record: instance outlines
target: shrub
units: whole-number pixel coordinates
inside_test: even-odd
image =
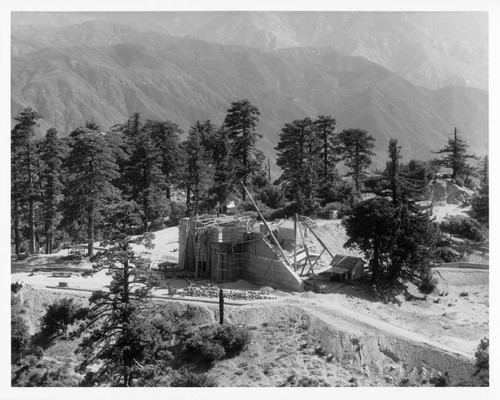
[[[245,328],[241,328],[230,325],[222,325],[224,326],[210,327],[194,331],[185,331],[179,336],[184,343],[183,348],[185,355],[196,360],[197,363],[212,363],[226,357],[234,356],[244,350],[250,341],[251,337],[250,331]]]
[[[433,272],[429,267],[422,275],[421,279],[421,283],[419,287],[420,291],[425,294],[429,294],[433,292],[436,288],[438,283],[437,279],[433,276]]]
[[[489,339],[484,337],[480,342],[475,353],[476,363],[475,362],[476,370],[474,376],[477,376],[482,384],[488,386],[489,384]]]
[[[298,377],[295,373],[292,373],[284,382],[279,385],[281,387],[329,387],[330,385],[322,379],[317,379],[313,377],[306,376],[302,376]]]
[[[67,363],[60,365],[56,361],[39,360],[34,356],[28,356],[24,363],[13,370],[11,385],[19,387],[61,387],[78,386],[78,378],[71,373],[71,366]]]
[[[464,183],[463,179],[458,177],[458,178],[455,179],[456,186],[457,184],[460,187],[464,187]]]
[[[447,263],[451,262],[455,262],[459,261],[462,257],[462,255],[456,251],[449,247],[445,246],[443,247],[439,247],[435,249],[433,253],[435,258],[441,260],[439,261]]]
[[[215,380],[211,377],[205,374],[198,374],[190,372],[181,371],[174,373],[171,383],[171,387],[213,387],[217,386]]]
[[[233,355],[238,354],[246,348],[249,343],[251,339],[251,334],[249,330],[245,328],[237,327],[230,325],[224,325],[217,328],[214,334],[214,340],[218,341],[223,347],[227,355]]]
[[[14,359],[20,356],[24,350],[28,348],[30,340],[29,328],[25,320],[21,317],[17,315],[13,315],[11,318],[11,346],[12,354]]]
[[[475,220],[471,218],[463,216],[450,216],[445,218],[445,220],[441,222],[440,227],[441,230],[448,233],[458,235],[470,240],[477,241],[481,241],[485,239],[485,233],[483,229],[479,223]]]
[[[42,318],[41,325],[43,333],[50,337],[54,335],[59,335],[66,334],[68,326],[79,320],[84,318],[86,313],[86,309],[77,306],[72,298],[63,298],[49,305],[46,305],[46,313]]]
[[[428,381],[436,387],[446,387],[450,386],[450,383],[448,374],[447,372],[443,375],[441,375],[437,377],[432,378]]]

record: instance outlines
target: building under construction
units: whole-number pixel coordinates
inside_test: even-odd
[[[193,271],[195,277],[206,277],[215,282],[230,282],[241,278],[257,285],[266,285],[279,289],[291,291],[303,291],[304,282],[296,271],[290,257],[293,253],[284,249],[292,250],[294,245],[294,235],[287,229],[275,229],[267,224],[257,224],[254,218],[246,217],[205,215],[200,217],[194,217],[181,219],[179,227],[179,268]]]
[[[336,257],[316,232],[315,223],[307,218],[296,215],[294,220],[283,220],[276,224],[270,224],[261,216],[262,222],[257,223],[255,218],[247,216],[223,216],[206,215],[181,219],[179,227],[179,269],[192,271],[196,278],[207,278],[216,283],[228,282],[244,279],[252,283],[289,291],[302,291],[305,285],[311,284],[316,290],[316,272],[321,263],[321,256],[326,251],[332,259]],[[319,254],[313,252],[314,248],[323,249]]]

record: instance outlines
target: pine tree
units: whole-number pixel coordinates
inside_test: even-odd
[[[331,193],[335,185],[340,179],[336,168],[336,164],[339,160],[337,135],[335,133],[335,128],[336,120],[330,116],[319,115],[317,119],[313,122],[316,126],[316,132],[320,143],[320,147],[318,152],[318,156],[321,161],[322,167],[319,175],[320,185],[320,193],[322,200],[322,205],[326,204],[331,197]]]
[[[250,177],[255,173],[260,170],[264,159],[264,155],[256,146],[257,140],[263,136],[255,130],[259,120],[258,116],[260,115],[258,108],[251,104],[249,100],[244,99],[242,100],[233,102],[228,110],[224,122],[224,127],[228,130],[231,147],[231,157],[235,173],[234,177],[239,187],[239,182],[247,184]],[[241,188],[243,200],[246,201],[246,194],[245,189]]]
[[[211,136],[204,136],[202,142],[204,146],[209,152],[212,164],[214,169],[213,184],[209,191],[212,202],[211,207],[218,206],[218,212],[222,212],[223,205],[227,203],[230,195],[233,191],[236,183],[235,174],[235,166],[232,162],[230,155],[229,132],[223,125],[222,127],[214,131]]]
[[[426,180],[421,180],[408,178],[405,173],[405,167],[401,162],[400,147],[395,139],[391,139],[389,145],[389,159],[386,164],[386,168],[379,178],[381,182],[380,197],[356,204],[345,222],[349,240],[345,245],[350,246],[357,244],[370,260],[370,266],[375,280],[384,277],[392,280],[400,278],[416,281],[423,280],[427,275],[432,249],[436,240],[436,228],[432,221],[430,209],[421,204],[426,187]]]
[[[358,247],[364,254],[366,260],[369,260],[369,268],[372,275],[372,279],[376,282],[381,278],[390,267],[390,257],[396,238],[394,234],[397,230],[398,222],[395,208],[391,202],[384,198],[378,197],[355,204],[348,215],[343,221],[347,235],[349,238],[343,247]]]
[[[131,228],[130,222],[125,224],[126,231],[116,230],[109,232],[112,238],[103,243],[107,250],[97,253],[93,259],[93,272],[106,270],[114,276],[108,292],[99,291],[93,293],[89,300],[90,304],[87,320],[82,324],[78,334],[83,336],[78,352],[82,354],[83,360],[79,367],[80,372],[87,373],[85,380],[86,385],[100,384],[125,387],[132,386],[135,378],[139,377],[143,367],[141,363],[148,358],[147,345],[138,332],[136,325],[140,316],[150,308],[148,302],[152,288],[157,282],[150,268],[150,261],[142,258],[132,251],[131,244],[142,245],[149,249],[153,247],[152,243],[153,235],[149,233],[134,239],[125,232]],[[99,364],[96,372],[88,372],[87,367],[93,364]]]
[[[150,121],[145,128],[147,128],[152,138],[160,153],[161,165],[161,170],[164,180],[165,197],[170,200],[172,189],[180,184],[181,178],[181,169],[178,161],[180,157],[180,137],[182,131],[177,124],[167,120],[168,121]]]
[[[186,185],[190,188],[190,191],[194,197],[194,207],[193,209],[194,215],[198,215],[199,211],[200,201],[206,197],[209,189],[213,181],[213,169],[212,162],[209,151],[203,144],[204,139],[206,140],[213,135],[215,129],[208,119],[203,123],[198,120],[191,128],[185,146],[187,157],[187,162],[185,174]]]
[[[291,123],[287,123],[282,129],[279,142],[276,148],[278,153],[277,164],[284,171],[279,180],[284,185],[287,198],[295,202],[296,208],[298,213],[307,214],[313,213],[317,205],[317,196],[318,182],[317,175],[319,142],[316,133],[314,124],[310,118],[306,118],[302,120],[296,120]]]
[[[71,148],[70,153],[65,162],[65,168],[68,174],[68,179],[65,185],[64,192],[65,198],[63,204],[65,226],[77,225],[78,229],[86,228],[89,256],[94,255],[94,245],[96,229],[103,221],[103,214],[106,208],[118,200],[120,195],[119,191],[112,183],[118,176],[118,168],[114,150],[103,134],[86,128],[79,128],[71,133]]]
[[[35,206],[39,197],[37,178],[34,136],[34,128],[37,124],[37,120],[43,117],[31,108],[26,108],[14,119],[17,123],[11,133],[11,158],[13,211],[13,215],[15,250],[16,254],[19,255],[21,238],[20,231],[20,224],[22,203],[26,202],[28,207],[28,225],[29,253],[34,254],[36,246],[35,241]]]
[[[40,179],[42,192],[42,212],[45,240],[45,250],[46,254],[51,254],[53,247],[54,231],[60,219],[60,205],[62,200],[63,182],[63,162],[67,154],[68,149],[64,142],[58,138],[58,134],[56,130],[52,128],[46,132],[45,138],[40,147],[39,156],[41,163]]]
[[[433,153],[438,154],[444,154],[441,159],[437,160],[436,162],[438,166],[443,166],[452,170],[451,178],[454,179],[462,177],[469,167],[467,163],[467,159],[476,159],[474,155],[467,154],[467,148],[469,147],[464,139],[458,135],[458,131],[456,127],[454,129],[453,138],[448,138],[448,144],[442,149]]]
[[[488,225],[489,221],[489,167],[488,156],[485,156],[482,162],[480,169],[480,187],[477,195],[474,196],[471,202],[473,214],[475,218],[480,222]]]
[[[168,201],[166,195],[166,188],[167,184],[166,179],[162,171],[162,152],[154,138],[153,133],[157,128],[157,122],[148,120],[134,140],[132,153],[128,165],[126,173],[129,189],[131,194],[129,199],[134,201],[139,205],[142,215],[144,232],[148,231],[151,222],[168,216]]]
[[[390,139],[389,146],[389,159],[386,164],[385,176],[388,178],[389,183],[393,205],[397,206],[400,199],[400,186],[399,181],[401,169],[400,159],[402,158],[401,153],[400,155],[401,146],[398,146],[397,139]]]
[[[340,146],[339,147],[340,158],[345,161],[346,165],[349,169],[348,175],[352,176],[355,188],[358,193],[360,192],[360,185],[364,174],[364,170],[371,165],[371,157],[376,154],[370,150],[375,147],[374,146],[375,139],[364,130],[354,129],[348,129],[341,132],[338,137]]]

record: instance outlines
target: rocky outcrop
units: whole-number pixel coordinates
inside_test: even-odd
[[[450,179],[441,179],[432,181],[429,186],[429,190],[428,199],[434,204],[462,204],[469,201],[469,200],[475,192],[465,187],[461,187],[456,184]]]

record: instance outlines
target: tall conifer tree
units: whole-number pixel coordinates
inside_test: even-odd
[[[63,205],[66,225],[76,222],[80,226],[86,228],[89,256],[94,256],[94,242],[96,238],[96,230],[103,221],[103,216],[106,208],[120,200],[120,192],[112,183],[118,176],[118,167],[114,150],[103,134],[86,128],[80,128],[72,132],[71,149],[65,164],[68,176],[64,191],[65,197]]]
[[[30,108],[25,108],[15,119],[17,123],[11,133],[11,157],[13,212],[14,236],[16,254],[19,254],[20,248],[20,229],[21,211],[22,203],[26,202],[28,207],[27,220],[28,218],[28,227],[29,253],[34,254],[36,246],[35,241],[35,207],[40,195],[37,181],[38,175],[36,157],[36,148],[34,140],[34,127],[42,116]]]
[[[370,149],[373,149],[375,145],[375,139],[364,130],[356,129],[344,129],[339,135],[339,149],[341,158],[349,169],[348,175],[352,176],[356,191],[359,193],[361,188],[361,181],[364,174],[364,170],[371,165],[371,157],[376,154]]]
[[[291,123],[287,123],[282,129],[279,142],[276,148],[278,153],[277,164],[284,170],[279,180],[285,187],[287,198],[295,203],[297,208],[297,212],[307,214],[313,213],[317,205],[317,199],[318,181],[317,176],[319,163],[318,162],[318,152],[320,147],[320,143],[317,137],[313,121],[308,117],[302,120],[296,120]]]
[[[263,136],[255,130],[259,119],[260,112],[256,106],[252,105],[248,99],[242,100],[233,102],[228,110],[224,122],[224,126],[228,132],[231,145],[231,157],[234,167],[235,174],[234,178],[237,182],[238,187],[240,181],[247,184],[251,175],[260,170],[265,157],[262,152],[256,146],[257,140]],[[241,189],[243,200],[246,200],[246,192],[242,187]]]

